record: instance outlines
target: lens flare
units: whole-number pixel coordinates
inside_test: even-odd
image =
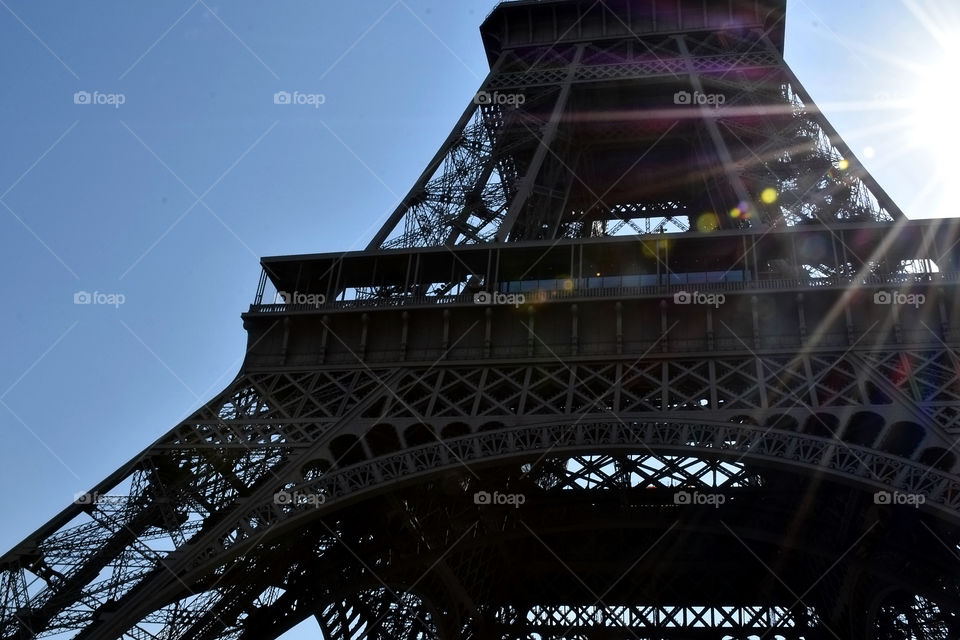
[[[719,220],[715,213],[711,212],[705,212],[699,216],[696,222],[697,230],[701,232],[708,232],[716,230],[719,228]]]
[[[768,187],[762,191],[761,195],[761,199],[764,203],[768,204],[772,204],[776,201],[778,196],[777,191],[773,188]]]

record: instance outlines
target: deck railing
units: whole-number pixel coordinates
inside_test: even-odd
[[[925,285],[960,281],[960,272],[936,273],[872,275],[863,277],[779,278],[735,281],[706,282],[694,284],[663,284],[659,285],[575,288],[571,290],[555,289],[523,292],[524,302],[540,302],[596,298],[607,298],[672,297],[676,292],[708,292],[721,293],[805,290],[812,289],[831,289],[855,287],[879,288],[888,285],[900,287],[911,285]],[[269,313],[330,311],[356,309],[383,309],[397,307],[418,307],[457,304],[474,304],[472,294],[463,293],[454,295],[432,296],[427,295],[387,298],[363,298],[347,300],[329,300],[321,304],[253,304],[250,308],[250,313]]]

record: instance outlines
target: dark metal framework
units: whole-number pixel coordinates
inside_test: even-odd
[[[943,639],[960,637],[960,479],[957,455],[960,401],[958,220],[908,221],[852,155],[782,60],[784,0],[525,0],[500,4],[481,28],[492,70],[435,159],[365,252],[267,258],[254,303],[243,317],[250,341],[242,370],[227,389],[0,559],[0,638],[274,639],[310,616],[328,638],[476,639]]]
[[[782,60],[783,2],[724,2],[686,1],[674,3],[549,2],[497,9],[482,28],[492,64],[490,74],[437,155],[368,248],[420,247],[558,238],[583,238],[689,229],[698,223],[714,228],[852,221],[903,219],[902,213],[859,163]],[[723,98],[720,107],[696,108],[697,95]],[[777,189],[778,204],[759,201],[763,188]],[[741,203],[746,205],[736,220],[725,215]],[[689,108],[677,110],[677,96],[688,99]],[[665,9],[675,3],[677,13]]]

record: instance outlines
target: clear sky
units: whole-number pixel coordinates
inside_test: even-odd
[[[220,391],[237,373],[246,341],[239,316],[252,301],[259,274],[259,256],[361,249],[418,176],[476,90],[487,69],[477,28],[495,3],[490,0],[229,1],[0,0],[0,256],[6,273],[0,322],[0,509],[1,554]],[[885,189],[910,217],[957,214],[944,199],[952,182],[958,141],[960,6],[955,0],[788,0],[786,58],[806,88]],[[324,95],[321,105],[275,105],[277,91]],[[73,304],[77,291],[108,294],[99,301],[123,304]],[[316,637],[312,621],[286,637]]]

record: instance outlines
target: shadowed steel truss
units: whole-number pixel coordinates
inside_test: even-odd
[[[250,339],[243,368],[228,388],[0,558],[0,638],[272,639],[312,616],[325,639],[781,639],[928,640],[960,637],[960,479],[956,447],[960,433],[960,335],[956,220],[908,221],[853,156],[782,60],[784,0],[522,1],[501,3],[480,28],[492,69],[440,151],[365,252],[265,258],[255,301],[243,318]]]
[[[768,225],[793,225],[819,220],[899,220],[903,214],[862,167],[782,60],[783,16],[772,3],[684,3],[680,20],[650,3],[602,3],[598,6],[554,2],[542,7],[512,8],[500,25],[490,18],[484,31],[493,68],[456,127],[400,206],[370,244],[370,248],[414,247],[552,238],[580,238],[688,229],[704,211],[719,211],[722,216],[701,224],[729,226],[724,214],[742,201],[757,207],[743,212]],[[662,189],[622,188],[640,174],[668,179]],[[617,167],[617,146],[627,140],[633,148],[619,174],[603,176],[597,169]],[[548,29],[551,47],[538,47],[516,33]],[[751,199],[765,188],[776,188],[781,197],[775,205]],[[639,33],[626,23],[660,22],[662,26]],[[707,118],[695,108],[700,99],[716,105]],[[691,26],[682,34],[666,33],[671,16],[675,27]],[[743,29],[740,21],[761,23],[757,30]],[[716,31],[713,26],[739,27]],[[846,159],[843,172],[835,167]],[[676,176],[681,166],[688,175]]]

